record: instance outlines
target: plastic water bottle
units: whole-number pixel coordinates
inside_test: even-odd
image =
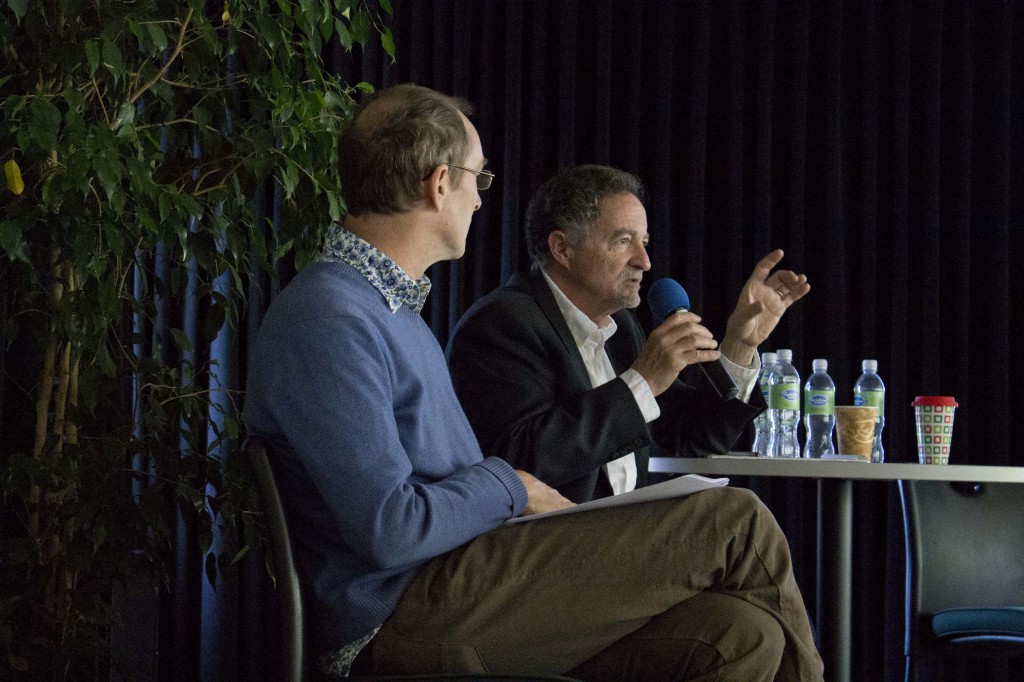
[[[817,458],[827,454],[836,454],[832,436],[835,425],[835,384],[827,372],[829,362],[824,359],[814,359],[812,363],[813,372],[804,386],[804,422],[806,439],[803,456],[807,458]]]
[[[760,456],[766,457],[770,455],[772,429],[769,411],[765,410],[754,419],[755,432],[755,438],[751,449]],[[769,381],[770,374],[776,363],[777,359],[776,353],[764,352],[761,356],[761,368],[758,378],[758,384],[766,405],[770,402],[769,397],[770,390]]]
[[[853,389],[855,406],[873,406],[877,408],[878,414],[876,420],[874,440],[871,461],[880,463],[884,461],[884,449],[882,443],[881,436],[884,425],[885,386],[877,372],[878,362],[873,359],[864,359],[862,363],[862,373],[856,382]]]
[[[773,431],[771,457],[800,457],[800,449],[797,432],[800,419],[800,377],[792,362],[792,350],[780,348],[777,352],[777,363],[770,376],[770,398],[769,407],[772,417]]]

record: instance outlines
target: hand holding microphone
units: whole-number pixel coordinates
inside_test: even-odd
[[[700,318],[689,311],[690,305],[689,298],[683,287],[673,280],[665,278],[654,282],[648,294],[648,302],[654,317],[659,326],[651,334],[648,341],[633,367],[647,380],[653,392],[657,395],[666,390],[685,365],[697,363],[716,391],[724,399],[736,398],[738,391],[737,386],[721,362],[717,344],[711,332],[699,324]]]

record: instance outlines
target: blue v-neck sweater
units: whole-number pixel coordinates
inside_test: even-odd
[[[305,268],[275,300],[262,323],[252,355],[243,416],[250,432],[267,440],[291,532],[307,608],[321,653],[334,651],[372,631],[389,616],[422,562],[460,546],[523,511],[526,492],[513,469],[501,459],[483,456],[453,390],[441,349],[420,315],[403,306],[393,313],[380,293],[348,264],[320,262]]]

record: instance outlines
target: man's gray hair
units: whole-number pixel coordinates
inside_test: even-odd
[[[470,151],[470,138],[460,114],[471,115],[472,107],[467,101],[412,84],[400,84],[375,93],[361,104],[351,122],[339,139],[339,169],[342,191],[349,214],[356,216],[366,213],[392,214],[409,211],[422,197],[422,182],[437,166],[447,163],[463,164]],[[457,187],[462,170],[450,167],[449,178],[453,187]]]
[[[527,210],[525,229],[528,252],[535,267],[545,268],[552,259],[548,244],[548,236],[555,231],[563,231],[573,246],[580,246],[586,238],[593,224],[599,216],[598,202],[604,197],[621,194],[632,194],[643,202],[645,198],[645,191],[639,178],[627,172],[607,166],[591,164],[563,168],[544,183],[533,196]]]

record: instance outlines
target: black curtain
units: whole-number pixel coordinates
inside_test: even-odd
[[[740,288],[759,258],[776,246],[786,250],[784,266],[807,274],[813,291],[790,312],[762,350],[789,347],[804,378],[814,357],[828,358],[839,404],[849,403],[862,358],[876,358],[887,386],[886,461],[917,461],[911,401],[918,394],[952,394],[958,401],[951,461],[963,464],[1023,465],[1024,455],[1009,440],[1024,399],[1013,387],[1021,372],[1022,292],[1011,272],[1024,251],[1024,5],[1012,2],[698,2],[583,0],[396,0],[397,63],[373,53],[335,59],[340,73],[382,85],[411,81],[470,99],[478,109],[473,119],[498,180],[483,197],[464,260],[432,267],[433,291],[426,314],[442,346],[458,318],[473,301],[528,265],[521,220],[532,192],[561,165],[588,162],[607,163],[639,174],[649,190],[652,271],[644,282],[669,275],[683,282],[704,319],[719,336]],[[853,680],[899,679],[902,674],[903,543],[898,501],[892,484],[855,483]],[[815,611],[815,483],[756,480],[748,482],[773,509],[789,536],[808,607]],[[971,679],[1002,679],[1004,670],[971,667]]]

